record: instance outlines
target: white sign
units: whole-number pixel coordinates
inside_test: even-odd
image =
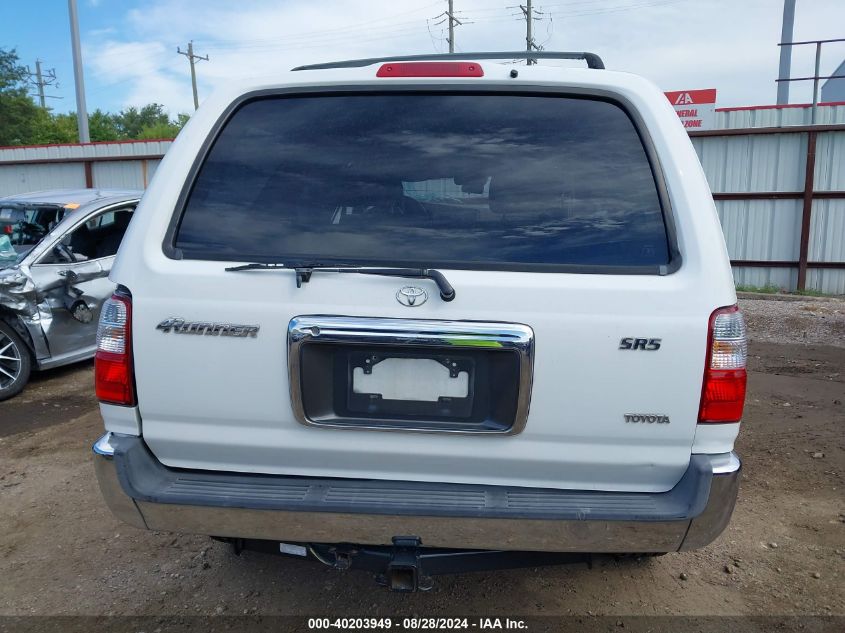
[[[704,130],[713,128],[715,120],[716,89],[700,89],[694,90],[667,92],[665,93],[685,128],[689,130]]]

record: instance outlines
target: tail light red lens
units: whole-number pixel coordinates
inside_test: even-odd
[[[478,63],[472,62],[400,62],[398,63],[387,63],[382,65],[377,72],[377,77],[484,77],[483,68]]]
[[[708,346],[698,421],[700,423],[730,423],[739,422],[742,416],[746,392],[747,335],[744,319],[736,305],[715,310],[710,317],[708,339]]]
[[[128,406],[135,406],[134,380],[131,341],[131,298],[125,295],[115,294],[103,304],[97,332],[97,350],[95,356],[95,389],[98,400],[104,403]]]

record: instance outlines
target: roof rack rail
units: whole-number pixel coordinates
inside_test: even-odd
[[[510,52],[477,52],[398,56],[390,57],[367,58],[299,66],[292,69],[293,71],[364,67],[381,62],[392,62],[455,59],[456,60],[503,59],[551,59],[584,60],[590,69],[605,69],[602,59],[597,54],[588,52],[521,51],[512,51]]]

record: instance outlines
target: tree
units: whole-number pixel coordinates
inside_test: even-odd
[[[116,115],[104,112],[98,109],[89,115],[89,124],[90,136],[92,141],[101,141],[118,140],[122,138],[117,120]]]
[[[43,109],[39,109],[39,118],[36,124],[35,134],[32,143],[73,143],[78,141],[78,126],[75,113],[61,114],[52,114]]]
[[[19,62],[19,57],[14,49],[8,50],[0,47],[0,145],[16,145],[36,142],[38,126],[45,122],[44,116],[45,112],[35,104],[28,95],[26,82],[27,70]]]
[[[115,115],[115,121],[119,132],[122,138],[133,139],[140,138],[142,131],[146,128],[151,128],[157,126],[165,126],[170,124],[169,118],[162,104],[151,103],[139,109],[133,106],[121,111],[119,114]]]
[[[136,138],[140,139],[174,139],[190,117],[186,114],[179,114],[176,119],[145,126]]]
[[[27,82],[28,70],[20,64],[16,50],[0,48],[0,145],[20,145],[50,143],[75,143],[79,137],[75,112],[54,114],[47,109],[38,107],[29,95]],[[171,121],[162,104],[152,103],[139,108],[131,106],[114,115],[98,109],[88,115],[91,141],[105,141],[129,139],[174,138],[190,117],[186,114],[179,114]]]

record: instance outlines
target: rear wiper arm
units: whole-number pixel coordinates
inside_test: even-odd
[[[456,294],[454,289],[442,273],[436,269],[412,268],[372,268],[353,266],[336,266],[317,264],[288,265],[281,263],[252,263],[225,268],[226,271],[293,269],[296,274],[296,282],[298,289],[304,283],[308,283],[314,271],[342,273],[350,273],[422,279],[430,279],[436,283],[442,300],[448,302],[454,300]]]
[[[343,273],[353,273],[408,278],[429,279],[435,282],[438,287],[441,299],[447,302],[453,301],[456,295],[454,288],[440,271],[433,269],[393,268],[372,268],[350,267],[344,268],[330,269]]]

